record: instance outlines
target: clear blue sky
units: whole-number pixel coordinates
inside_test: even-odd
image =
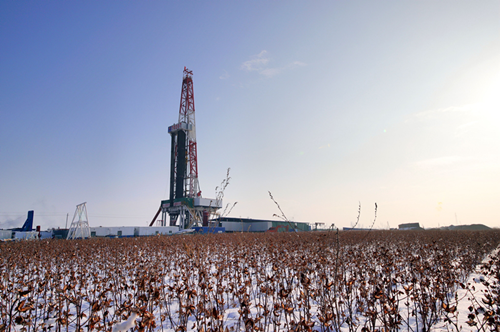
[[[279,212],[267,194],[270,190],[290,220],[350,226],[356,221],[358,202],[362,205],[360,225],[367,227],[373,222],[374,202],[378,204],[376,227],[394,227],[403,222],[419,222],[426,227],[478,223],[500,227],[500,1],[84,1],[0,1],[0,229],[22,223],[28,210],[35,210],[35,224],[46,227],[64,226],[67,212],[72,218],[76,205],[86,201],[91,226],[147,225],[168,193],[170,140],[166,128],[177,121],[184,65],[193,71],[196,113],[200,184],[204,197],[212,197],[230,166],[232,180],[225,193],[225,203],[238,202],[230,216],[269,219]]]

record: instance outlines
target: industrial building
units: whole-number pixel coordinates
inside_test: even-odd
[[[124,226],[122,227],[90,227],[90,231],[91,237],[136,237],[143,236],[166,235],[172,235],[179,232],[179,228],[175,226],[157,227],[130,227]]]
[[[264,232],[273,231],[277,232],[296,231],[310,231],[311,227],[308,223],[304,222],[286,221],[264,220],[245,218],[223,217],[213,220],[213,222],[221,227],[224,227],[226,232]]]
[[[411,223],[399,224],[398,227],[399,230],[423,230],[422,226],[421,228],[418,222],[416,223]]]
[[[0,241],[11,240],[27,240],[45,238],[49,237],[48,232],[42,232],[39,225],[35,228],[37,229],[33,231],[34,211],[32,210],[28,212],[27,218],[22,227],[18,228],[13,228],[4,230],[0,230]]]

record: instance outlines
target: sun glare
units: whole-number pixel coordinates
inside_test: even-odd
[[[492,121],[500,121],[500,70],[496,75],[495,79],[492,80],[492,82],[488,88],[482,101],[481,105],[488,119]]]

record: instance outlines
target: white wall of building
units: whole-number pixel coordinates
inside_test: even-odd
[[[176,226],[166,226],[164,227],[139,227],[138,230],[138,236],[143,236],[162,235],[171,235],[175,233],[179,232],[179,228]]]
[[[38,239],[38,232],[36,231],[24,232],[16,231],[14,237],[16,239],[23,240],[34,239]]]
[[[140,236],[165,235],[170,235],[179,232],[179,228],[177,226],[155,227],[141,226],[139,227],[91,227],[90,230],[92,236],[99,237],[127,237]]]

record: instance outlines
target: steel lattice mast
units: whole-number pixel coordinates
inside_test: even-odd
[[[82,238],[80,239],[90,238],[91,236],[86,206],[86,202],[76,205],[76,208],[74,216],[66,239],[75,239]]]
[[[187,153],[186,186],[184,190],[184,197],[188,197],[193,198],[201,195],[198,179],[197,152],[196,134],[195,113],[193,82],[192,78],[193,72],[184,67],[182,88],[179,112],[179,119],[178,123],[186,123],[189,130],[187,130],[187,135],[185,144]]]
[[[222,200],[203,198],[201,194],[198,178],[197,147],[196,136],[195,110],[193,82],[192,77],[193,72],[184,67],[178,122],[167,129],[171,137],[170,191],[169,200],[162,200],[160,207],[150,224],[151,227],[154,224],[158,215],[162,212],[161,225],[166,226],[168,213],[170,221],[170,226],[178,225],[181,229],[188,228],[194,225],[208,225],[208,218],[209,214],[214,213],[222,207]]]

